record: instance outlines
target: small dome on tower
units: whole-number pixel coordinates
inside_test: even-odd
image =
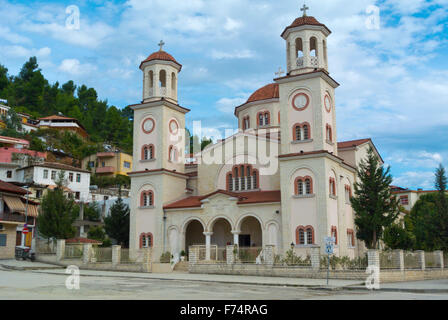
[[[162,40],[159,44],[160,48],[160,50],[153,53],[149,55],[146,59],[141,62],[140,68],[146,62],[152,61],[155,60],[169,61],[173,62],[179,66],[180,67],[179,72],[182,67],[182,65],[178,62],[177,62],[173,56],[166,52],[162,50],[164,44],[165,44]]]
[[[323,27],[329,32],[327,33],[331,33],[331,32],[325,25],[321,23],[315,18],[311,16],[303,16],[298,18],[297,18],[287,27],[285,29],[281,35],[283,38],[283,36],[287,30],[293,28],[306,25],[314,26],[318,26]]]

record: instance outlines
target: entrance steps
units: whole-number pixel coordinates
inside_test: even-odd
[[[176,272],[188,272],[188,261],[181,261],[177,263],[173,271]]]

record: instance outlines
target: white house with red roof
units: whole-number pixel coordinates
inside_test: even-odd
[[[39,118],[37,126],[41,129],[54,129],[62,131],[70,131],[76,133],[85,139],[89,136],[83,125],[77,119],[63,116],[61,115],[53,115],[47,117]]]
[[[160,49],[142,62],[140,68],[143,73],[143,98],[141,103],[129,106],[134,110],[133,172],[129,173],[131,180],[131,215],[130,248],[152,247],[155,261],[164,252],[169,251],[175,256],[192,245],[205,245],[206,258],[211,258],[211,247],[237,244],[241,247],[263,247],[273,245],[277,253],[283,254],[292,247],[300,255],[307,255],[312,247],[319,246],[324,253],[325,237],[332,236],[336,239],[335,255],[354,258],[364,253],[364,246],[356,238],[353,211],[349,201],[356,178],[356,168],[367,152],[368,147],[372,146],[380,159],[380,155],[370,139],[337,142],[335,90],[339,85],[330,75],[328,66],[327,39],[331,32],[325,25],[305,14],[286,27],[281,35],[285,42],[287,73],[254,92],[245,103],[234,108],[240,131],[194,154],[195,163],[185,162],[185,117],[189,110],[177,102],[177,79],[182,66],[171,55]]]

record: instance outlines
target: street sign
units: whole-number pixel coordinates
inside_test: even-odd
[[[27,227],[27,224],[25,224],[22,230],[22,233],[25,234],[29,233],[29,231]]]
[[[325,247],[325,250],[326,254],[330,255],[333,254],[334,248],[332,243],[327,243]]]
[[[324,241],[328,243],[329,242],[335,243],[335,237],[325,237],[324,239],[326,240]]]

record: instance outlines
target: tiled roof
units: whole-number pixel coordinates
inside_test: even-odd
[[[276,83],[271,83],[255,91],[249,98],[246,103],[252,102],[255,101],[265,100],[275,98],[279,98],[279,85]]]
[[[51,115],[53,116],[42,117],[44,118],[38,118],[38,120],[72,120],[77,121],[77,119],[63,116],[55,115]]]
[[[28,193],[27,190],[24,189],[16,186],[10,183],[0,180],[0,191],[5,192],[14,193],[24,195]]]
[[[172,56],[168,53],[164,51],[158,51],[153,53],[141,63],[142,64],[146,62],[154,60],[158,60],[171,61],[182,67],[182,65],[175,60],[173,56]]]
[[[308,25],[321,26],[328,30],[327,31],[331,33],[331,32],[325,25],[321,23],[315,18],[311,16],[303,16],[296,19],[292,22],[292,24],[285,28],[285,29],[281,35],[282,37],[286,31],[291,28],[297,27],[305,25]]]
[[[165,206],[164,205],[164,209],[188,208],[199,207],[202,205],[201,201],[210,197],[218,193],[227,195],[233,197],[238,198],[237,204],[265,203],[270,202],[280,202],[281,198],[280,190],[274,191],[263,191],[241,192],[231,192],[223,190],[218,190],[214,192],[203,196],[192,196],[172,203]]]
[[[39,167],[51,168],[63,170],[67,171],[75,171],[79,172],[90,173],[90,171],[84,170],[83,169],[68,165],[59,163],[51,162],[45,162],[41,164],[30,165],[32,166],[24,167],[17,170],[22,170],[28,168],[36,166]]]
[[[361,139],[348,141],[338,142],[338,149],[348,148],[351,147],[355,147],[363,144],[372,140],[369,138],[367,139]]]

